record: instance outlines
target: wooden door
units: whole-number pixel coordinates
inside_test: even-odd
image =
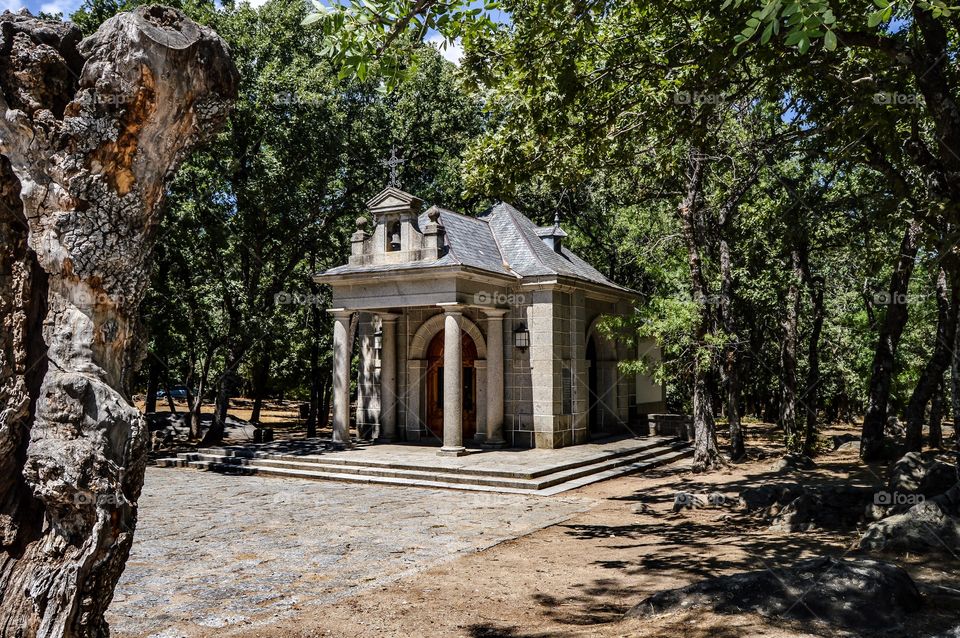
[[[440,331],[431,341],[427,351],[426,396],[426,424],[429,431],[439,439],[443,439],[443,392],[444,332]],[[468,333],[462,332],[462,371],[461,375],[463,398],[462,429],[464,441],[474,437],[476,433],[476,386],[478,382],[475,365],[477,354],[476,346]]]

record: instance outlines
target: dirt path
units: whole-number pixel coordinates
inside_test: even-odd
[[[709,476],[697,476],[668,468],[589,486],[574,494],[599,500],[593,508],[562,523],[449,562],[393,584],[327,606],[306,608],[296,620],[279,624],[267,631],[238,629],[226,635],[286,638],[312,636],[361,637],[493,636],[511,638],[586,636],[679,636],[721,638],[740,636],[843,636],[829,627],[783,621],[770,622],[748,614],[732,616],[676,614],[640,621],[621,621],[621,615],[648,595],[716,575],[790,564],[797,559],[826,554],[843,556],[859,536],[855,530],[845,533],[774,533],[738,511],[734,504],[741,489],[776,482],[832,483],[880,485],[879,477],[857,463],[855,450],[825,454],[814,471],[773,472],[779,445],[753,428],[751,443],[754,459]],[[956,560],[908,563],[907,567],[919,582],[958,583],[960,566]],[[727,498],[727,506],[672,514],[673,496],[677,490],[719,492]],[[914,626],[896,629],[895,635],[926,635],[923,627],[942,627],[953,618],[960,623],[960,610],[936,608],[923,613]]]

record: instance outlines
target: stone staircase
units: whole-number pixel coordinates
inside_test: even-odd
[[[676,462],[692,456],[692,448],[688,442],[676,438],[652,437],[626,449],[617,449],[566,462],[558,454],[556,462],[533,469],[525,469],[520,458],[511,459],[508,455],[524,454],[524,451],[481,452],[476,458],[494,458],[486,455],[502,454],[506,461],[454,467],[440,459],[427,447],[419,457],[393,458],[388,452],[378,458],[359,458],[351,453],[286,454],[259,450],[255,447],[231,447],[200,449],[195,453],[179,454],[176,458],[160,459],[156,464],[166,467],[184,467],[230,474],[284,477],[505,493],[552,495],[603,480]]]

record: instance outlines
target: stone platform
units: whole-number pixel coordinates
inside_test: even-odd
[[[233,474],[275,476],[422,487],[549,496],[609,478],[683,460],[693,455],[690,444],[675,437],[650,436],[613,438],[577,446],[553,450],[533,449],[480,450],[468,448],[469,454],[459,457],[439,457],[435,447],[409,444],[360,444],[349,450],[335,450],[329,440],[318,439],[287,441],[203,449],[156,462],[163,467],[184,467]]]

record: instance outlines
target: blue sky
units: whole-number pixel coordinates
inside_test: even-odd
[[[62,13],[67,16],[74,11],[82,4],[82,0],[0,0],[0,12],[6,10],[17,11],[22,8],[27,8],[31,13],[36,14],[42,11],[50,13]]]

